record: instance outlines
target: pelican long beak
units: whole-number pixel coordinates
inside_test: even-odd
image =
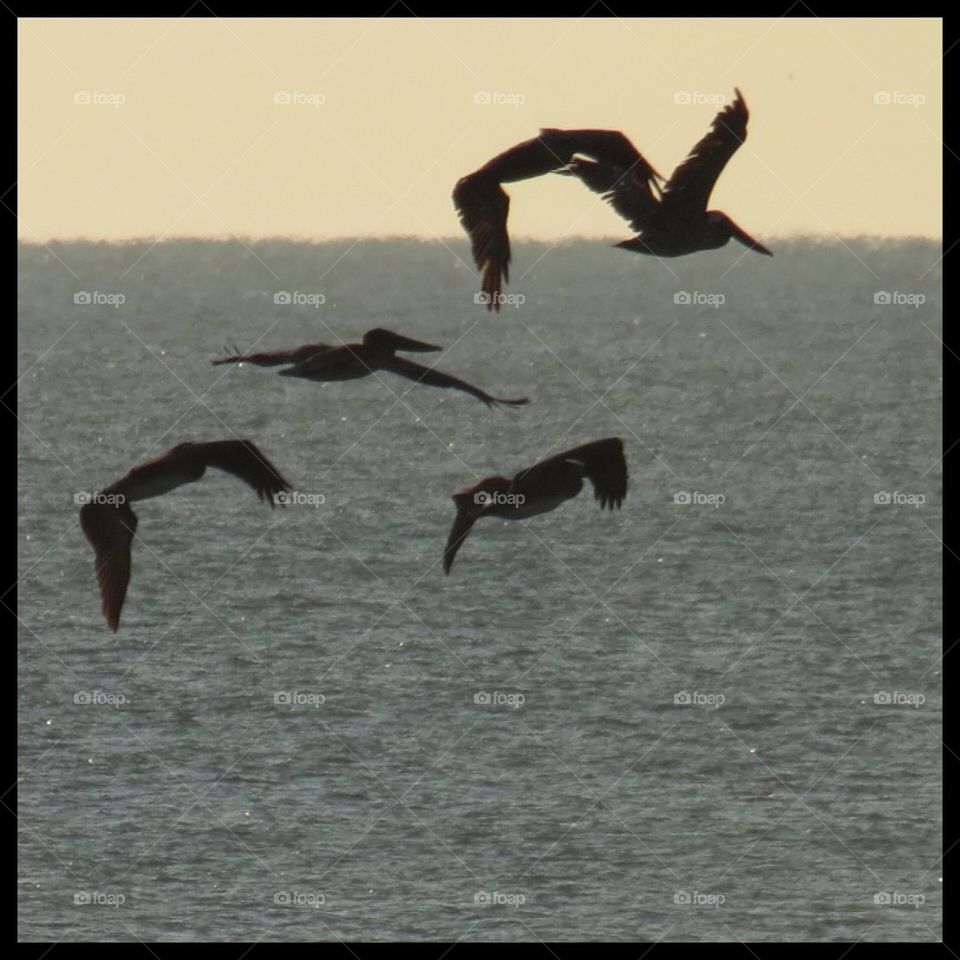
[[[382,328],[378,328],[366,333],[363,338],[363,345],[378,350],[413,352],[428,352],[441,351],[442,347],[410,338]]]
[[[753,238],[732,221],[729,221],[731,233],[732,237],[748,248],[764,255],[773,257],[773,253],[767,248]]]
[[[395,349],[399,351],[412,352],[431,352],[443,350],[443,347],[406,337],[400,335],[396,335],[395,344]]]
[[[614,247],[640,253],[644,253],[648,252],[645,243],[638,238],[632,238],[627,240],[621,241],[613,245]]]

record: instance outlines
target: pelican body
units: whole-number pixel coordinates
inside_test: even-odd
[[[363,378],[378,370],[391,370],[396,361],[405,362],[396,356],[397,351],[420,353],[441,351],[442,347],[414,339],[380,328],[365,333],[361,342],[347,344],[314,354],[301,360],[289,368],[280,372],[280,376],[292,376],[322,382]],[[428,368],[413,364],[420,369],[427,370]]]

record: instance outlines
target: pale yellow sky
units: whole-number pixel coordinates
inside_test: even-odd
[[[724,210],[759,239],[798,233],[941,236],[941,25],[939,20],[698,19],[390,20],[20,19],[19,24],[19,170],[20,236],[26,240],[240,235],[321,238],[364,235],[460,236],[450,195],[456,179],[545,126],[621,129],[661,173],[668,175],[710,125],[722,98],[740,87],[751,110],[749,137],[718,182],[710,207]],[[632,232],[603,202],[572,180],[551,176],[511,185],[511,235],[552,239],[573,235],[627,238]]]

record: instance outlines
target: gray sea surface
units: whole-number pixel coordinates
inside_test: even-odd
[[[19,380],[19,934],[22,940],[325,940],[332,939],[599,940],[938,940],[941,936],[941,309],[938,243],[780,240],[771,261],[736,246],[662,263],[592,242],[515,243],[510,302],[498,316],[473,303],[479,282],[462,237],[443,241],[60,243],[20,248]],[[75,500],[182,441],[249,437],[311,501],[271,510],[237,479],[211,469],[200,482],[139,504],[132,576],[118,634],[106,627]],[[520,523],[480,520],[445,578],[440,557],[454,514],[452,492],[489,474],[511,474],[545,456],[607,435],[623,438],[631,479],[621,511],[600,511],[589,488],[551,513]],[[529,396],[528,407],[491,410],[465,393],[429,388],[389,374],[327,385],[280,377],[271,369],[209,365],[227,347],[267,349],[356,338],[377,325],[446,347],[417,357],[499,396]]]

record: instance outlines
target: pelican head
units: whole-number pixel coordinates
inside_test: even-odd
[[[454,494],[453,498],[458,508],[471,515],[478,517],[496,507],[499,498],[508,494],[511,488],[511,479],[501,476],[492,476],[483,479],[472,487],[465,488]]]

